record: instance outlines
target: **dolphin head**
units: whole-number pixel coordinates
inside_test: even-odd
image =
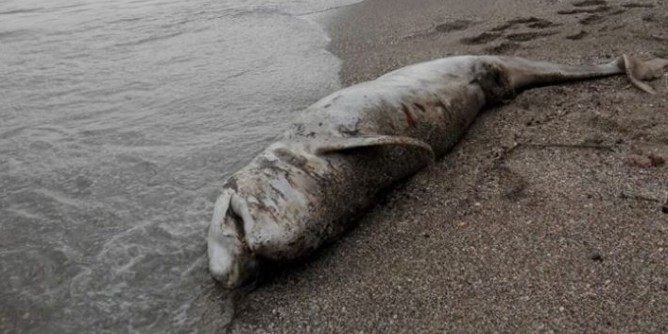
[[[207,240],[208,246],[209,269],[213,277],[227,288],[238,288],[258,279],[261,260],[279,261],[292,259],[313,248],[318,239],[307,231],[308,224],[313,221],[313,207],[320,188],[314,178],[315,170],[320,170],[321,166],[301,151],[276,143],[261,154],[247,166],[233,175],[227,182],[221,195],[216,202]]]

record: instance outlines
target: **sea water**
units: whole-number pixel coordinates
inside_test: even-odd
[[[0,332],[66,333],[171,332],[206,332],[223,328],[232,315],[232,304],[222,296],[206,270],[206,232],[215,199],[220,193],[222,182],[284,131],[296,112],[338,88],[339,61],[325,49],[329,40],[313,15],[355,0],[190,0],[3,0],[0,9]]]

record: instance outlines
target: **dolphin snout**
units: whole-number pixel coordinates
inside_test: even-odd
[[[255,280],[258,275],[258,265],[255,257],[242,240],[244,236],[243,230],[244,222],[242,215],[248,216],[246,203],[227,191],[219,199],[215,204],[214,217],[211,223],[207,240],[209,263],[209,271],[213,277],[227,288],[231,289],[243,286]]]
[[[245,286],[255,281],[259,275],[259,269],[258,262],[254,255],[244,250],[240,253],[233,253],[228,251],[227,245],[214,244],[209,243],[208,247],[209,259],[209,270],[214,279],[219,282],[227,289],[233,289]]]
[[[232,254],[220,244],[209,242],[208,244],[209,266],[209,270],[214,279],[224,284],[227,282],[231,275],[233,270],[235,259],[233,254]]]

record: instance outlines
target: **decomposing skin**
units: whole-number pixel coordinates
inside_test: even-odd
[[[590,66],[569,66],[502,56],[462,56],[446,58],[409,66],[386,74],[375,80],[348,87],[322,99],[306,109],[280,141],[270,146],[246,166],[228,179],[216,204],[208,236],[209,269],[214,278],[228,288],[237,288],[254,279],[261,259],[283,262],[303,257],[342,233],[369,207],[380,190],[412,175],[449,150],[463,134],[483,107],[511,98],[524,89],[570,81],[590,79],[625,73],[637,88],[653,94],[652,87],[640,81],[660,77],[668,60],[656,59],[645,62],[627,54],[607,64]]]

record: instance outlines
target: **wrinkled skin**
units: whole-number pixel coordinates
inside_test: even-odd
[[[466,56],[446,58],[402,68],[372,81],[349,87],[324,98],[306,109],[280,141],[270,146],[246,166],[228,179],[216,204],[208,236],[209,269],[215,279],[228,288],[235,288],[255,279],[262,259],[282,262],[297,259],[307,255],[325,243],[333,240],[350,226],[372,203],[379,191],[415,173],[446,152],[457,142],[483,107],[512,97],[520,90],[567,81],[581,80],[625,73],[638,88],[653,94],[651,87],[640,81],[657,77],[668,62],[659,58],[645,63],[626,55],[608,64],[593,66],[568,66],[508,57],[480,56]]]

